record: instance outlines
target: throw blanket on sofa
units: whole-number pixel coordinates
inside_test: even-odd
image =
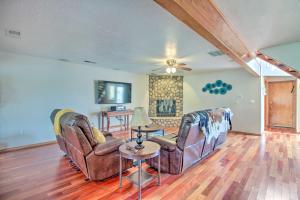
[[[205,135],[208,143],[210,143],[211,139],[214,138],[218,138],[219,134],[223,132],[227,132],[231,127],[231,121],[233,114],[229,108],[216,108],[218,109],[201,111],[197,113],[199,116],[199,126]]]
[[[55,116],[54,119],[53,125],[54,131],[56,135],[61,135],[61,132],[60,119],[64,114],[69,112],[73,112],[73,110],[69,109],[63,109],[59,111],[58,111]]]

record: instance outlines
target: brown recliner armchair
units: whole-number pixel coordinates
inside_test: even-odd
[[[201,120],[200,114],[208,111],[199,111],[197,112],[190,113],[183,116],[179,130],[178,135],[173,134],[164,136],[150,138],[149,140],[157,143],[161,145],[160,157],[161,169],[162,172],[173,174],[179,174],[194,164],[198,161],[204,158],[211,153],[222,144],[224,143],[228,131],[220,132],[217,138],[212,137],[209,142],[204,133],[203,133],[199,124]],[[158,158],[153,158],[146,161],[152,167],[158,169]],[[230,116],[228,120],[231,127]]]
[[[114,138],[110,133],[104,133],[106,140],[106,142],[102,144],[98,144],[94,137],[92,132],[92,128],[86,116],[74,112],[65,113],[61,118],[60,122],[62,129],[62,135],[60,139],[63,138],[66,147],[66,151],[67,155],[73,162],[85,175],[85,176],[91,180],[102,180],[110,177],[119,173],[119,146],[125,143],[123,140]],[[122,168],[124,171],[132,166],[132,161],[124,159]],[[59,145],[63,145],[61,142]]]

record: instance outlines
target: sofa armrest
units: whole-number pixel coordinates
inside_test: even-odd
[[[176,150],[177,144],[175,139],[174,141],[174,139],[162,136],[163,137],[153,137],[149,139],[150,141],[155,142],[159,144],[160,144],[161,148],[161,149],[169,151],[173,151]]]
[[[119,150],[119,146],[125,143],[124,140],[120,139],[112,139],[102,144],[98,144],[94,149],[94,154],[100,156],[102,156],[108,154],[112,152],[117,151]]]

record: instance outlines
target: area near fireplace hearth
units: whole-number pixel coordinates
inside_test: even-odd
[[[178,127],[180,124],[181,118],[183,114],[183,76],[154,76],[150,75],[149,78],[149,116],[154,123],[166,127]]]

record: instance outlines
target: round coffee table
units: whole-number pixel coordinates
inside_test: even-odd
[[[141,127],[141,133],[146,133],[146,139],[147,141],[149,137],[148,134],[151,133],[159,131],[161,131],[163,136],[164,136],[164,131],[163,127],[156,125],[150,125],[146,127],[146,126]],[[133,126],[132,128],[131,126],[131,142],[133,138],[133,136],[132,138],[133,132],[138,132],[138,127]]]
[[[143,184],[152,180],[154,176],[150,174],[143,170],[142,169],[141,165],[141,161],[145,159],[149,159],[158,156],[158,164],[157,185],[160,185],[160,145],[156,143],[148,141],[144,141],[143,143],[144,147],[143,149],[137,150],[134,148],[136,144],[136,142],[131,142],[124,144],[119,147],[120,156],[119,177],[120,183],[119,187],[122,188],[122,158],[137,160],[138,164],[138,171],[133,173],[127,177],[131,182],[138,186],[138,199],[140,200],[141,198],[141,189]]]

